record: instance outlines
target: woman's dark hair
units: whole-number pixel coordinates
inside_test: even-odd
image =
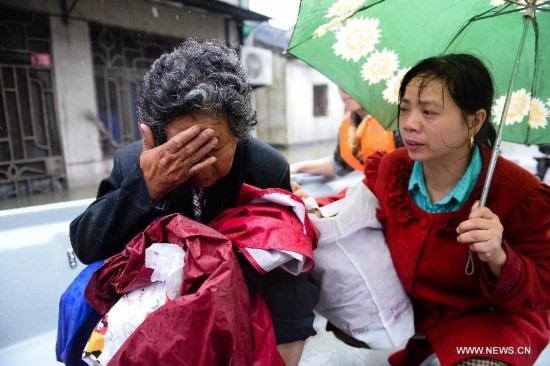
[[[142,81],[141,88],[137,103],[139,120],[151,128],[157,145],[164,143],[167,138],[165,126],[175,118],[197,114],[223,116],[227,118],[231,132],[240,140],[247,140],[252,130],[257,123],[256,113],[252,103],[252,89],[248,81],[247,75],[235,51],[225,46],[221,41],[215,40],[200,41],[193,39],[188,39],[168,53],[163,54],[154,62]]]
[[[478,109],[484,109],[488,115],[475,137],[473,142],[477,145],[482,145],[493,148],[496,137],[496,132],[491,120],[491,110],[493,102],[494,92],[493,81],[490,73],[486,66],[476,57],[468,54],[447,54],[428,58],[421,61],[409,70],[405,75],[401,83],[399,91],[399,102],[403,98],[406,87],[414,77],[418,77],[422,79],[419,92],[433,80],[439,80],[448,90],[454,101],[460,109],[465,120],[466,116],[474,114]]]

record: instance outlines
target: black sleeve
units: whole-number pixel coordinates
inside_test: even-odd
[[[284,164],[281,167],[279,172],[279,176],[277,186],[277,188],[279,188],[292,192],[290,174],[290,168],[289,163],[285,160]]]
[[[134,236],[145,229],[155,215],[155,207],[150,198],[139,164],[139,146],[129,146],[115,153],[113,168],[109,176],[101,181],[96,200],[80,215],[70,223],[70,237],[72,246],[77,256],[83,263],[88,264],[111,256],[121,251]]]
[[[290,175],[290,170],[288,161],[276,149],[261,141],[256,139],[252,139],[246,144],[245,155],[245,161],[247,162],[243,179],[244,182],[262,189],[271,188],[280,188],[291,192]]]

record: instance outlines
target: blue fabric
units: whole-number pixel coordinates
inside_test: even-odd
[[[101,315],[90,306],[85,297],[85,289],[93,273],[103,262],[103,260],[89,265],[82,270],[64,292],[61,297],[59,305],[58,327],[56,347],[56,354],[57,360],[71,366],[81,366],[87,365],[82,359],[82,352],[95,326],[101,318]]]
[[[458,210],[467,199],[474,187],[480,175],[482,164],[479,148],[476,146],[473,151],[471,160],[466,172],[451,192],[441,200],[435,203],[432,203],[428,193],[426,187],[422,162],[415,161],[408,188],[416,204],[425,211],[431,213],[452,212]]]

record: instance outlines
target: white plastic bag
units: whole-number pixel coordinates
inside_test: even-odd
[[[185,251],[178,245],[166,243],[156,243],[145,249],[145,267],[153,269],[154,271],[151,277],[151,282],[164,282],[166,289],[166,294],[171,300],[180,295],[181,288],[183,280],[184,263]]]
[[[320,209],[323,216],[336,215],[331,217],[320,218],[309,215],[321,233],[318,247],[314,252],[316,262],[312,275],[320,285],[321,291],[319,303],[316,308],[317,312],[342,331],[355,338],[366,343],[371,349],[392,349],[403,345],[414,333],[414,322],[412,305],[395,271],[381,226],[375,216],[378,201],[374,195],[363,183],[349,189],[345,197]]]
[[[106,365],[126,340],[143,321],[151,313],[167,302],[172,300],[180,295],[183,278],[185,252],[179,245],[166,243],[155,243],[145,250],[145,266],[154,270],[151,279],[151,284],[143,288],[135,290],[123,295],[101,320],[94,330],[84,350],[83,359],[88,365]]]

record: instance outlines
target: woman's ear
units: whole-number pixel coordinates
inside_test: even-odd
[[[487,117],[487,113],[485,109],[478,109],[475,113],[475,117],[473,123],[474,124],[473,126],[476,132],[477,133],[485,121]]]
[[[484,109],[479,109],[473,114],[473,118],[472,119],[472,115],[468,116],[468,129],[474,131],[474,135],[477,133],[483,124],[483,123],[487,117],[487,111]]]

